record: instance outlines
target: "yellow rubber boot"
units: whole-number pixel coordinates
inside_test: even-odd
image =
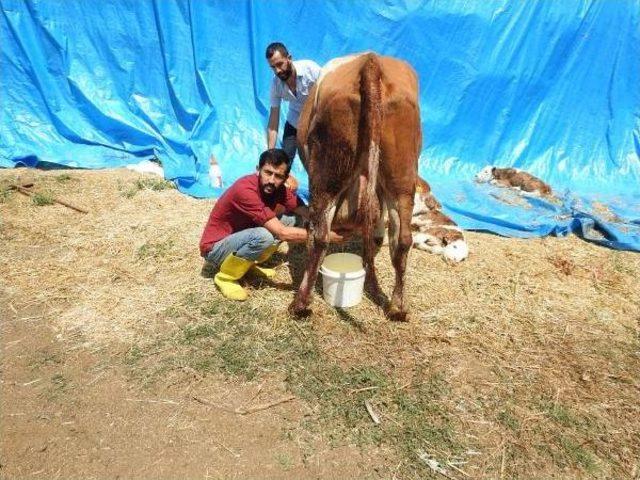
[[[275,277],[276,273],[275,269],[260,267],[257,265],[266,261],[277,251],[279,245],[272,245],[263,251],[259,258],[256,260],[256,264],[251,267],[251,270],[255,273],[266,278],[270,279]]]
[[[214,282],[225,297],[233,300],[244,301],[249,296],[243,287],[239,285],[237,281],[243,277],[250,268],[254,265],[253,261],[238,257],[233,254],[229,254],[222,263],[218,272],[214,278]]]

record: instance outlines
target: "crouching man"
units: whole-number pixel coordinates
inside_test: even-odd
[[[285,187],[291,165],[288,155],[281,149],[269,149],[260,155],[257,173],[245,176],[237,180],[217,201],[209,217],[200,241],[200,251],[205,260],[218,271],[214,278],[215,283],[225,297],[235,300],[245,300],[249,294],[238,282],[250,269],[259,275],[269,278],[275,277],[275,270],[259,266],[264,262],[276,251],[280,242],[285,241],[293,243],[307,241],[307,230],[295,226],[295,215],[308,217],[308,211],[292,190]],[[338,242],[344,239],[339,235],[331,231],[330,241]]]

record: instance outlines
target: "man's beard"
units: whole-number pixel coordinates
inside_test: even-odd
[[[265,195],[270,195],[274,194],[276,190],[276,186],[273,184],[266,184],[262,186],[262,190]],[[271,187],[272,188],[267,188],[267,187]]]
[[[289,67],[287,70],[282,72],[277,75],[280,80],[285,81],[289,79],[292,73],[293,69],[291,65],[289,65]]]

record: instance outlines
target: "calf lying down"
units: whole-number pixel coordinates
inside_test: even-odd
[[[467,258],[469,251],[464,236],[463,230],[452,220],[441,211],[441,204],[435,199],[427,182],[418,177],[411,225],[414,248],[442,255],[449,261],[458,263]]]
[[[443,256],[446,260],[457,263],[467,258],[469,253],[462,229],[457,226],[454,221],[444,214],[441,210],[441,205],[433,195],[427,182],[418,177],[417,182],[411,221],[412,243],[414,248]],[[332,229],[344,233],[358,234],[359,227],[358,223],[352,221],[356,210],[355,206],[359,205],[359,188],[354,188],[338,205],[333,222]],[[375,235],[379,245],[388,245],[388,238],[386,230],[387,220],[387,213],[384,204],[381,209],[382,214],[377,223]]]
[[[512,168],[502,168],[486,166],[475,176],[475,180],[480,183],[485,183],[489,182],[495,185],[503,186],[520,190],[527,193],[549,197],[553,195],[551,187],[540,179],[526,172]]]

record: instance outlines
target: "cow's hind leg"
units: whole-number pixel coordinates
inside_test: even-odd
[[[382,223],[380,203],[376,196],[376,200],[366,207],[366,211],[363,218],[362,237],[362,244],[363,262],[366,272],[365,283],[367,290],[375,302],[382,305],[386,300],[378,281],[375,265],[375,257],[379,250],[382,243],[384,232],[384,228]]]
[[[374,235],[374,239],[376,251],[376,256],[382,247],[385,241],[386,229],[386,222],[387,216],[386,205],[385,201],[379,200],[380,206],[380,214],[376,221]]]
[[[407,321],[407,309],[404,303],[404,287],[405,283],[407,259],[409,251],[412,245],[412,236],[410,226],[413,204],[413,198],[408,195],[401,195],[395,200],[387,201],[387,205],[389,217],[389,240],[390,254],[393,266],[395,270],[395,285],[390,303],[388,309],[387,314],[390,319],[396,321]]]
[[[310,217],[309,237],[307,243],[308,259],[304,275],[300,286],[289,308],[290,313],[299,317],[304,317],[308,316],[312,313],[309,307],[311,299],[311,291],[315,284],[320,266],[325,256],[328,247],[329,239],[329,234],[336,209],[336,202],[334,198],[330,198],[323,202],[318,202],[318,208],[314,208],[311,213]]]

